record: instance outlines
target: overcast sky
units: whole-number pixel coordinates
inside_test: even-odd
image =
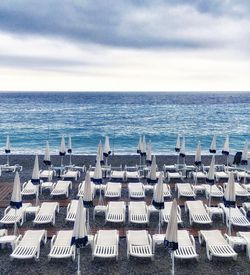
[[[244,0],[128,0],[89,0],[40,0],[0,0],[0,91],[31,91],[35,90],[46,91],[226,91],[250,91],[250,1]]]

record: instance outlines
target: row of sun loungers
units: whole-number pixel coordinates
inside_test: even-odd
[[[128,230],[126,235],[127,247],[127,258],[133,257],[154,259],[156,240],[158,244],[163,243],[165,235],[159,234],[151,236],[147,230]],[[237,254],[230,243],[230,237],[222,235],[221,231],[217,230],[200,230],[198,236],[201,245],[205,242],[207,258],[211,261],[213,257],[227,258],[232,257],[235,261],[237,258]],[[47,239],[47,234],[46,230],[27,230],[23,237],[19,236],[16,243],[16,246],[10,256],[13,259],[38,259],[40,254],[40,249],[41,243],[46,243]],[[92,259],[97,258],[113,258],[118,259],[119,249],[119,234],[117,230],[99,230],[94,237],[90,236],[88,237],[92,250]],[[62,230],[52,237],[50,251],[48,255],[48,260],[55,259],[72,258],[73,261],[76,255],[75,246],[71,244],[73,230]],[[178,230],[177,236],[178,242],[178,249],[174,251],[174,257],[178,259],[198,259],[199,255],[196,251],[196,245],[193,236],[189,234],[187,230]],[[243,239],[247,248],[247,254],[250,260],[250,232],[238,232],[237,235]]]

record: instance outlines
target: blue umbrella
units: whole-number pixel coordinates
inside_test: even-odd
[[[211,196],[212,186],[215,182],[215,157],[213,154],[209,169],[207,176],[206,181],[210,186],[210,190],[209,203],[209,208],[211,205]]]
[[[36,155],[35,158],[33,170],[32,175],[31,181],[33,185],[37,185],[37,187],[40,183],[40,175],[39,168],[38,155]],[[36,194],[36,205],[38,205],[38,191]]]
[[[83,202],[85,209],[86,207],[87,213],[87,232],[89,232],[89,208],[93,207],[93,197],[91,187],[91,181],[89,171],[86,172],[85,180],[83,196]]]
[[[69,136],[68,139],[68,148],[67,152],[69,153],[69,165],[72,165],[71,157],[72,153],[72,143],[71,136]]]
[[[61,141],[59,152],[59,154],[61,157],[61,166],[63,166],[63,157],[66,155],[65,142],[64,136],[62,136]]]
[[[21,208],[22,206],[22,205],[21,187],[19,174],[20,173],[16,172],[14,180],[13,189],[10,204],[11,208],[15,209],[15,216],[16,214],[16,210]],[[16,235],[17,231],[17,225],[15,220],[14,227],[14,235]]]
[[[215,154],[216,152],[216,135],[214,135],[210,146],[209,152]]]

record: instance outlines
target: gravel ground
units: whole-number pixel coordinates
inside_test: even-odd
[[[81,250],[81,264],[82,274],[170,274],[171,262],[169,252],[162,246],[157,246],[154,261],[142,259],[133,259],[127,260],[126,255],[126,238],[120,238],[119,249],[119,261],[98,259],[91,261],[91,250],[89,246]],[[0,250],[0,274],[22,274],[26,273],[35,274],[71,274],[76,271],[77,263],[70,260],[53,260],[49,263],[47,258],[50,248],[50,240],[47,244],[41,247],[41,254],[38,263],[33,260],[27,261],[10,260],[9,256],[11,252],[10,246]],[[207,259],[206,254],[205,246],[200,246],[196,238],[197,247],[197,251],[200,256],[198,262],[194,260],[185,261],[183,260],[176,260],[176,274],[250,274],[250,263],[246,256],[246,252],[237,247],[238,257],[237,262],[230,259],[218,259],[214,258],[212,262]],[[34,156],[29,156],[19,155],[10,157],[11,164],[17,163],[23,166],[23,170],[20,174],[22,182],[31,178]],[[134,165],[139,163],[139,157],[135,156],[111,156],[109,161],[113,166],[126,165]],[[104,224],[104,217],[100,215],[96,219],[94,224],[92,217],[92,209],[90,215],[91,219],[90,223],[92,228],[123,228],[123,225],[118,225]],[[60,212],[56,218],[56,227],[68,229],[72,229],[74,224],[70,223],[65,224],[66,207],[61,207]],[[77,165],[94,165],[94,156],[73,156],[73,163]],[[176,156],[157,156],[157,163],[160,169],[163,164],[172,164],[176,162]],[[151,215],[149,230],[156,230],[158,222],[158,213]],[[217,217],[213,223],[212,227],[199,227],[203,229],[214,229],[223,227],[221,220]],[[1,182],[7,182],[12,183],[14,177],[12,173],[5,173],[0,179]],[[77,193],[77,187],[83,176],[78,181],[73,183],[73,189],[70,194],[70,198],[75,198]],[[182,208],[183,228],[190,228],[187,215]],[[32,217],[28,217],[27,222],[23,225],[34,229],[32,223]],[[52,156],[52,161],[55,166],[59,164],[60,160],[58,156]],[[224,156],[216,156],[216,163],[225,163]],[[146,228],[145,226],[131,226],[126,223],[125,229]],[[186,161],[189,165],[194,163],[194,156],[187,156]],[[204,164],[209,164],[211,159],[208,155],[203,158]],[[45,193],[39,198],[44,199],[50,199],[49,193]],[[127,198],[127,189],[122,189],[122,198]],[[40,168],[45,167],[42,163],[43,156],[39,156]],[[5,156],[0,156],[0,163],[5,163]],[[0,209],[0,217],[2,217],[4,209]],[[151,198],[153,193],[146,194]],[[161,231],[165,232],[166,224]],[[67,156],[64,163],[68,162]],[[176,196],[175,191],[172,195]]]

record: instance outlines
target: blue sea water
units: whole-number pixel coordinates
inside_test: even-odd
[[[112,150],[116,153],[136,153],[139,135],[145,133],[147,140],[151,140],[154,154],[173,153],[177,134],[186,135],[186,152],[194,152],[198,141],[201,141],[203,152],[208,152],[213,133],[217,135],[217,145],[221,150],[226,135],[229,134],[231,147],[233,151],[242,149],[245,140],[250,140],[250,93],[141,93],[80,93],[68,92],[66,93],[0,93],[0,148],[4,148],[6,135],[10,135],[12,149],[12,153],[44,153],[45,141],[48,139],[53,153],[58,153],[61,135],[72,135],[73,152],[77,154],[88,153],[92,154],[96,152],[97,146],[100,140],[104,141],[104,136],[109,135]]]

